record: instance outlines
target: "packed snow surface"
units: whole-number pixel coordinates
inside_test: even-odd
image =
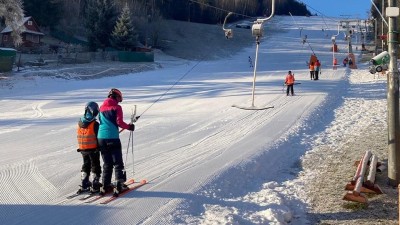
[[[0,88],[0,146],[0,216],[3,224],[230,224],[307,224],[307,197],[302,194],[302,181],[298,176],[301,171],[301,158],[318,143],[335,143],[335,137],[340,137],[345,129],[337,126],[364,125],[351,116],[340,117],[344,110],[361,110],[344,102],[350,84],[349,77],[355,74],[369,74],[365,65],[358,65],[360,69],[352,71],[341,66],[332,70],[331,36],[337,34],[337,21],[316,17],[275,17],[265,25],[265,33],[260,42],[256,78],[254,103],[252,98],[253,70],[248,59],[250,55],[254,65],[256,44],[242,50],[232,57],[210,61],[189,61],[170,57],[157,60],[161,66],[155,70],[86,80],[56,78],[52,76],[16,76],[13,84]],[[78,118],[82,116],[85,104],[90,101],[102,102],[112,87],[120,89],[124,97],[123,106],[125,122],[129,122],[131,111],[136,104],[140,120],[135,124],[133,152],[128,146],[129,132],[121,132],[121,138],[128,177],[136,180],[147,179],[148,184],[106,205],[95,203],[88,204],[76,199],[65,198],[76,191],[80,182],[81,155],[77,151],[76,130]],[[322,72],[318,81],[311,80],[306,63],[314,52],[322,63]],[[295,96],[286,96],[283,82],[288,70],[292,71],[298,84],[294,86]],[[343,50],[336,55],[339,62],[345,57],[346,47],[342,33],[337,39],[338,46]],[[231,106],[251,107],[253,102],[256,107],[274,107],[266,110],[244,110]],[[303,44],[302,40],[306,34],[308,43]],[[357,128],[348,130],[357,133]]]

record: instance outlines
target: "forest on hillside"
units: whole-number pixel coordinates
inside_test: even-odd
[[[221,22],[225,16],[227,11],[231,11],[241,15],[250,17],[261,16],[270,14],[271,6],[271,0],[114,0],[117,11],[122,11],[123,6],[127,3],[130,8],[133,16],[151,17],[155,14],[160,14],[164,19],[169,19],[198,22],[203,23],[216,23]],[[65,25],[64,19],[73,23],[72,24],[78,24],[87,17],[87,9],[91,1],[99,1],[97,0],[23,0],[23,7],[27,16],[33,16],[41,27],[54,27],[60,25]],[[276,15],[286,14],[287,16],[290,11],[293,15],[305,15],[310,14],[305,5],[294,0],[276,0]]]
[[[128,8],[130,28],[135,40],[141,43],[148,42],[153,46],[157,46],[160,34],[159,30],[162,29],[162,21],[169,19],[211,24],[221,24],[228,12],[235,12],[230,18],[230,22],[234,21],[264,16],[269,16],[271,13],[271,4],[272,0],[22,0],[25,16],[32,16],[38,25],[48,33],[61,39],[68,37],[78,36],[88,41],[91,50],[95,50],[99,48],[106,48],[112,45],[110,39],[117,22],[118,17],[122,15],[124,7]],[[294,0],[275,0],[275,15],[289,15],[289,11],[292,15],[311,15],[305,5]]]

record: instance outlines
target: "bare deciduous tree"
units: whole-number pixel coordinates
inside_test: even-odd
[[[20,35],[23,30],[24,27],[22,23],[23,21],[24,15],[22,7],[22,1],[20,0],[0,0],[0,14],[5,20],[6,25],[10,27],[11,27],[12,31],[11,35],[16,46],[20,45],[22,42],[21,36]]]

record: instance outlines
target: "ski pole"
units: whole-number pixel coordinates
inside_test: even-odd
[[[133,140],[133,131],[130,132],[132,137],[131,140],[131,144],[132,158],[132,178],[135,174],[134,167],[134,155]]]
[[[130,140],[132,135],[130,134],[129,136],[127,148],[126,154],[126,158],[125,162],[127,162],[128,158],[129,150],[129,146],[131,142]]]
[[[131,117],[131,124],[134,124],[132,123],[137,122],[140,117],[141,116],[136,116],[136,105],[134,105],[135,109],[134,107],[134,112],[132,112]],[[126,129],[122,128],[119,132],[120,133],[124,131]]]
[[[130,131],[130,133],[128,141],[126,156],[126,158],[125,162],[127,162],[128,158],[129,151],[129,147],[131,144],[132,160],[132,172],[134,176],[134,161],[133,140],[133,131]],[[134,107],[134,111],[132,108],[131,119],[131,123],[132,125],[135,121],[136,117],[136,104]],[[121,129],[120,133],[122,131]]]
[[[132,177],[133,177],[135,173],[134,170],[134,156],[133,139],[133,131],[130,131],[131,140],[131,144],[132,158]],[[132,123],[136,122],[136,110],[137,108],[135,104],[134,108],[134,112],[131,115],[131,123],[134,124]]]

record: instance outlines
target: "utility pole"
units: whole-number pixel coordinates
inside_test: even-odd
[[[386,16],[389,17],[388,30],[388,50],[390,57],[389,71],[387,77],[388,84],[387,91],[387,111],[388,139],[388,172],[389,184],[392,186],[398,186],[400,179],[400,140],[399,95],[399,73],[397,65],[397,48],[398,43],[397,18],[399,15],[399,9],[396,0],[388,0],[388,6],[386,9]]]
[[[381,29],[381,47],[382,51],[385,51],[384,44],[385,40],[384,39],[384,23],[382,18]],[[381,11],[384,16],[384,0],[382,0]]]
[[[375,43],[375,51],[374,49],[375,55],[379,54],[377,52],[378,45],[377,47],[378,44],[377,43],[378,30],[377,23],[377,18],[374,18],[374,31],[375,39],[374,37]]]

